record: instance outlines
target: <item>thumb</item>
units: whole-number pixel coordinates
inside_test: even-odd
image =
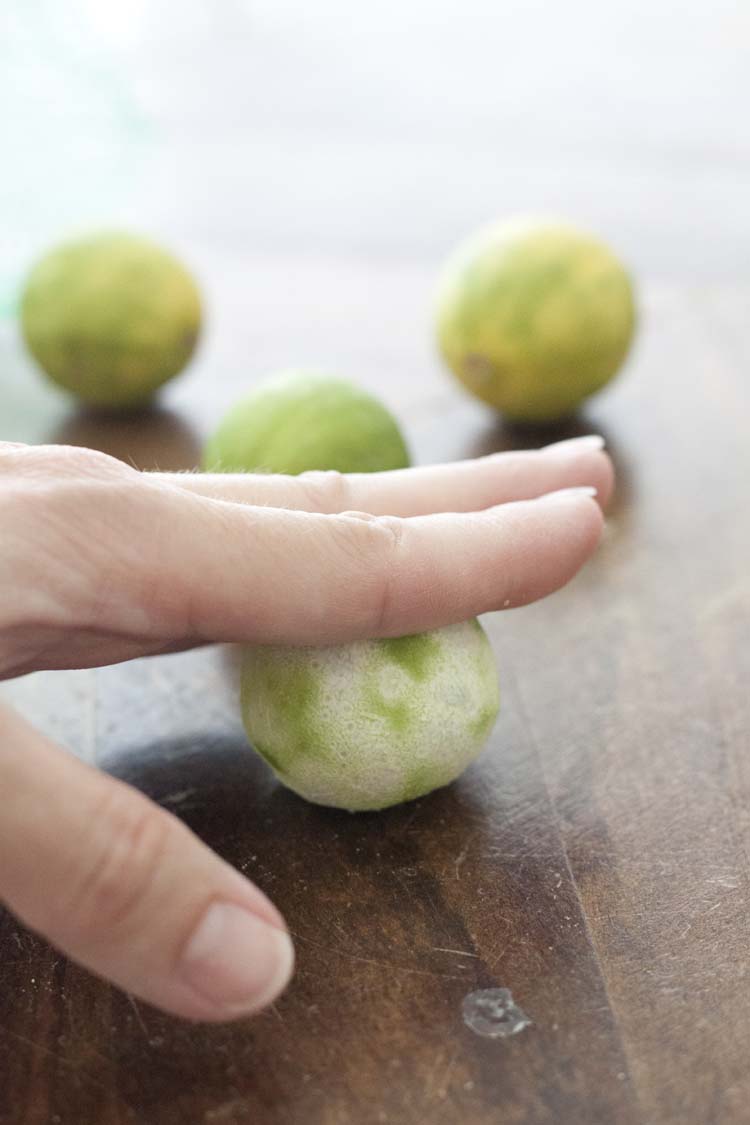
[[[280,915],[262,893],[200,842],[184,825],[133,789],[90,768],[44,738],[13,711],[2,709],[0,713],[0,790],[5,798],[0,816],[0,897],[23,921],[78,962],[152,1004],[186,1018],[218,1022],[247,1015],[270,1003],[287,984],[293,968],[293,948]]]

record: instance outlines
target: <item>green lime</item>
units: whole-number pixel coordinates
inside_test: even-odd
[[[130,408],[147,404],[159,387],[183,369],[193,353],[201,326],[201,299],[194,280],[180,262],[168,252],[144,238],[117,232],[104,232],[64,244],[45,255],[31,270],[22,297],[20,322],[28,348],[50,380],[90,405],[114,408]]]
[[[262,381],[230,409],[204,448],[203,468],[212,471],[263,471],[295,475],[310,470],[336,470],[346,473],[379,471],[406,467],[409,463],[409,454],[397,423],[387,409],[374,397],[348,381],[318,372],[292,370],[279,373]]]
[[[365,641],[337,647],[303,648],[271,646],[246,649],[242,669],[242,713],[248,737],[285,785],[314,803],[354,810],[379,809],[421,796],[454,780],[479,753],[496,719],[499,701],[495,664],[488,639],[478,621],[474,620],[421,634],[389,640]]]
[[[448,262],[441,279],[437,303],[437,334],[442,355],[458,379],[475,395],[516,421],[549,422],[573,412],[584,399],[607,384],[623,363],[635,330],[635,309],[632,282],[624,266],[607,246],[592,236],[560,222],[519,218],[486,228],[462,245]]]

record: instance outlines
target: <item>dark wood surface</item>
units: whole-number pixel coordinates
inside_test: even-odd
[[[91,978],[5,916],[0,921],[0,1110],[2,1125],[176,1125],[217,1122],[291,1125],[519,1123],[737,1125],[748,1120],[750,1037],[748,858],[750,851],[748,520],[750,291],[739,287],[644,286],[640,341],[625,374],[574,423],[544,434],[509,431],[453,387],[430,354],[425,327],[430,271],[402,267],[336,269],[324,263],[308,270],[320,304],[293,308],[298,338],[312,351],[322,306],[336,307],[348,326],[332,339],[335,365],[377,388],[402,417],[417,459],[455,458],[592,429],[606,434],[620,481],[597,558],[565,591],[533,607],[487,618],[502,684],[502,714],[486,754],[455,786],[382,815],[353,815],[313,808],[280,788],[248,748],[237,720],[234,653],[219,648],[100,670],[32,676],[3,688],[45,731],[162,801],[275,899],[295,934],[299,961],[294,983],[272,1010],[249,1022],[216,1028],[181,1025]],[[230,323],[213,331],[194,370],[168,394],[162,411],[121,422],[78,415],[34,381],[7,323],[0,339],[10,403],[2,438],[80,442],[105,448],[146,468],[193,466],[203,431],[259,369],[279,360],[279,334],[289,309],[285,272],[229,259],[212,267]],[[474,988],[507,987],[533,1022],[512,1039],[483,1039],[463,1024],[462,1001]],[[264,298],[250,325],[231,300],[243,274]],[[365,332],[365,293],[390,333]]]
[[[485,755],[454,787],[385,814],[354,816],[312,808],[277,786],[247,745],[238,722],[233,652],[215,649],[101,670],[30,676],[0,690],[50,735],[162,801],[276,900],[297,939],[298,971],[275,1008],[249,1023],[210,1028],[184,1025],[98,982],[0,913],[0,1124],[22,1125],[744,1125],[750,1118],[750,764],[750,582],[750,376],[750,136],[741,119],[748,97],[748,11],[734,0],[679,6],[636,0],[537,5],[387,0],[353,10],[345,1],[79,5],[8,3],[3,26],[0,215],[0,439],[91,444],[148,469],[195,466],[203,438],[232,399],[264,371],[292,364],[319,365],[362,380],[400,414],[417,461],[448,460],[594,430],[605,434],[618,471],[618,488],[600,553],[569,588],[541,604],[488,619],[502,687],[502,714]],[[642,331],[625,374],[568,428],[519,435],[460,394],[434,360],[429,308],[436,267],[455,240],[491,216],[521,209],[561,212],[609,237],[641,278]],[[73,227],[115,223],[150,231],[182,251],[205,287],[209,328],[196,364],[165,394],[161,410],[119,422],[78,413],[37,379],[19,350],[12,314],[18,280],[35,252]],[[511,1039],[480,1038],[461,1019],[464,997],[480,987],[507,987],[533,1022]]]

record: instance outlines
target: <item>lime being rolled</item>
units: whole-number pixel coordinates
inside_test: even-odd
[[[284,784],[312,802],[353,810],[378,809],[420,796],[453,780],[479,754],[499,710],[497,676],[489,642],[479,622],[474,620],[422,634],[326,647],[261,646],[244,648],[241,679],[242,713],[247,736]],[[203,459],[204,468],[236,471],[262,469],[291,475],[314,469],[347,472],[384,471],[408,466],[409,454],[395,419],[378,400],[348,382],[322,374],[292,370],[260,383],[228,414],[206,446]]]
[[[395,419],[377,399],[353,383],[326,373],[296,369],[280,372],[263,380],[230,409],[204,448],[203,469],[214,471],[265,471],[292,475],[311,470],[335,470],[346,473],[379,471],[403,468],[409,465],[408,450]]]
[[[183,369],[194,351],[201,327],[201,297],[192,276],[171,253],[147,239],[122,232],[102,232],[60,245],[44,256],[31,270],[21,300],[21,327],[29,350],[50,380],[86,404],[107,408],[136,408],[149,402],[159,388]]]
[[[499,700],[495,661],[486,635],[477,619],[421,634],[389,640],[366,641],[335,647],[301,648],[273,646],[246,649],[242,669],[242,714],[248,737],[285,785],[311,802],[356,811],[380,809],[416,798],[453,781],[479,754],[497,717]]]
[[[604,242],[562,221],[520,217],[488,226],[458,248],[444,268],[438,290],[436,316],[439,348],[448,366],[467,389],[514,421],[543,424],[571,414],[586,398],[605,386],[622,366],[633,338],[636,318],[633,285],[625,267]]]

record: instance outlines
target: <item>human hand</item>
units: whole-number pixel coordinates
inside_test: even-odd
[[[403,635],[528,602],[550,593],[572,577],[596,546],[602,528],[601,510],[583,486],[592,486],[604,505],[612,488],[612,466],[595,439],[577,439],[536,452],[500,454],[469,462],[369,475],[306,474],[300,477],[144,474],[93,450],[0,444],[0,581],[5,594],[0,612],[0,678],[37,670],[96,666],[212,642],[340,643],[363,637]],[[294,953],[281,916],[263,894],[192,835],[184,825],[131,788],[83,764],[6,707],[0,709],[0,898],[18,917],[80,963],[147,1001],[189,1019],[225,1020],[249,1014],[274,1000],[291,976]]]

